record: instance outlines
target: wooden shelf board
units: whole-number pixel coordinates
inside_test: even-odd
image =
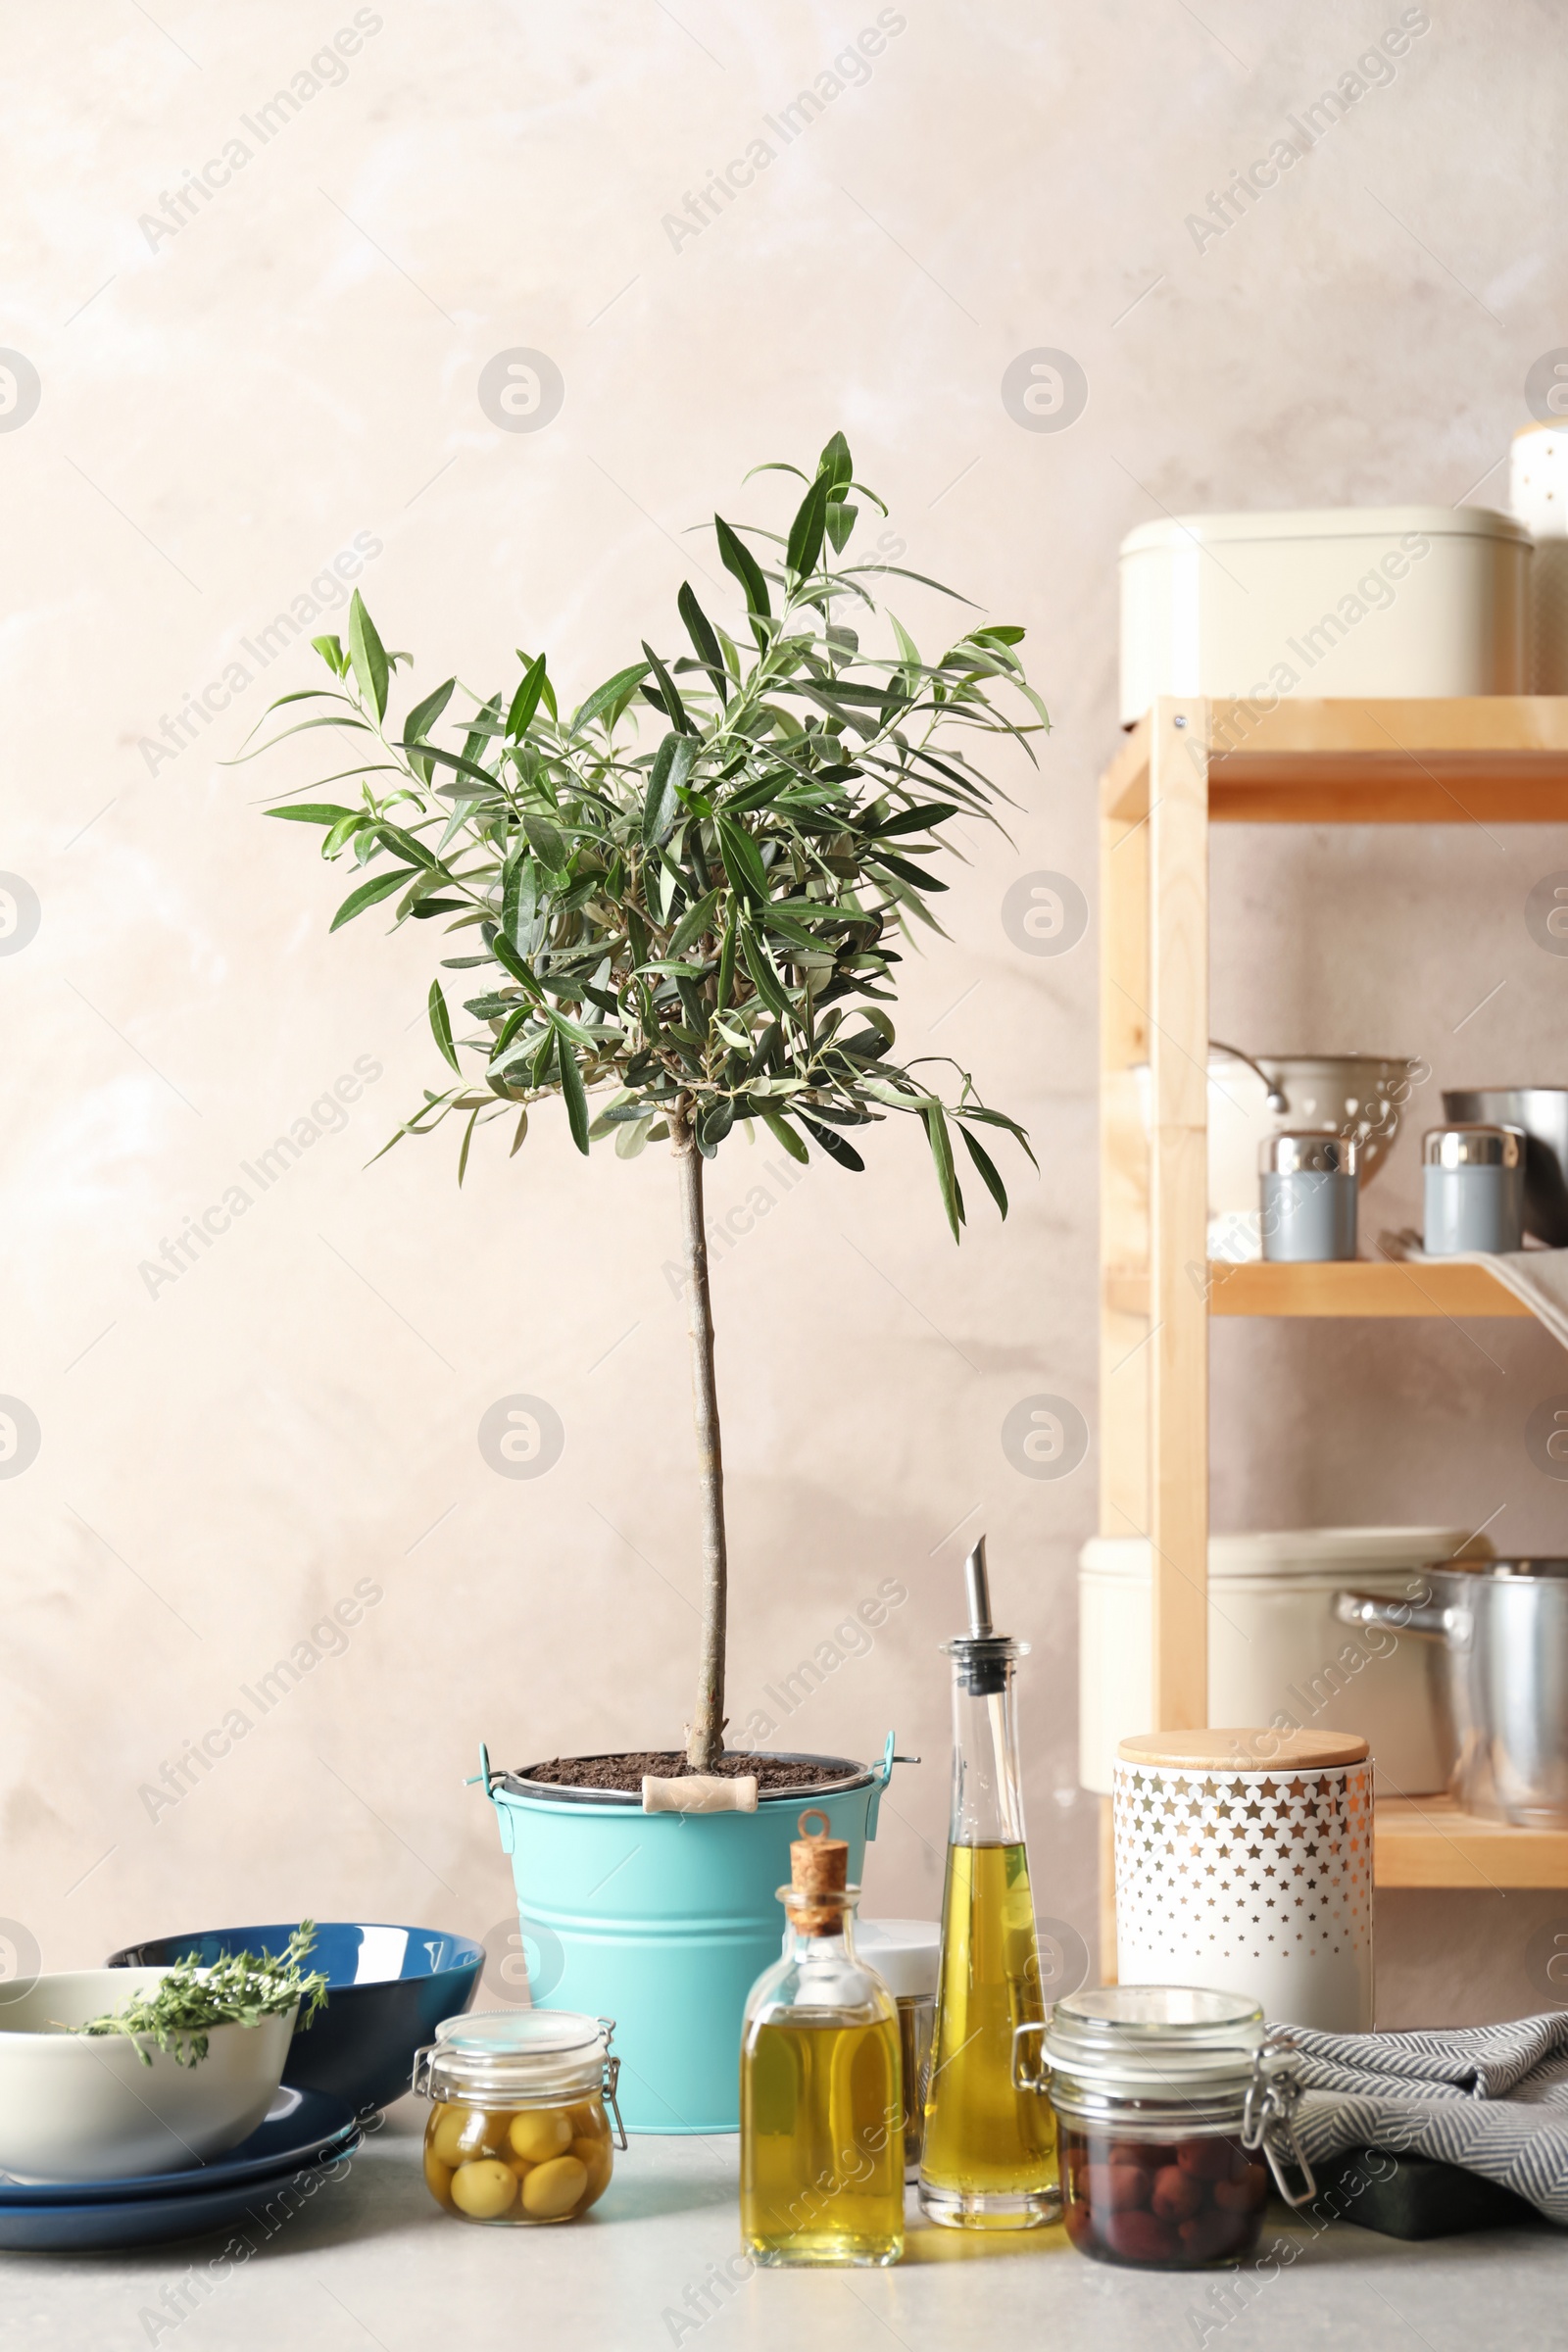
[[[1507,696],[1415,700],[1318,701],[1285,698],[1271,711],[1238,699],[1211,700],[1208,804],[1213,822],[1381,823],[1568,822],[1568,697]],[[1136,824],[1148,813],[1152,720],[1146,716],[1129,734],[1102,778],[1102,807],[1106,815]]]
[[[1209,1314],[1228,1316],[1498,1317],[1527,1318],[1532,1311],[1485,1267],[1463,1264],[1406,1264],[1391,1261],[1351,1261],[1304,1264],[1251,1262],[1237,1264],[1209,1261]],[[1104,1276],[1105,1305],[1123,1314],[1148,1314],[1148,1275],[1141,1267],[1112,1268]]]
[[[1378,1888],[1406,1887],[1506,1889],[1568,1887],[1568,1830],[1528,1830],[1463,1813],[1446,1795],[1412,1799],[1378,1799],[1374,1823],[1374,1879]]]

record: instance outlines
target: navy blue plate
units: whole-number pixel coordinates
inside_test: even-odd
[[[88,2181],[13,2183],[0,2175],[0,2216],[30,2210],[101,2205],[142,2199],[188,2197],[222,2187],[244,2186],[337,2156],[359,2140],[355,2113],[344,2100],[323,2093],[283,2090],[261,2126],[231,2150],[180,2171]]]
[[[414,2053],[434,2038],[436,2025],[469,2007],[477,1988],[485,1951],[474,1939],[431,1930],[374,1923],[318,1923],[306,1967],[326,1973],[329,1999],[308,2027],[297,2027],[282,2077],[284,2084],[344,2097],[358,2114],[384,2106],[408,2090]],[[110,1954],[107,1966],[168,1966],[187,1956],[206,1966],[241,1950],[282,1953],[295,1930],[293,1924],[272,1924],[160,1937]]]
[[[246,2180],[214,2181],[209,2167],[193,2176],[198,2185],[179,2195],[121,2198],[111,2202],[0,2208],[0,2250],[80,2252],[118,2249],[201,2236],[228,2228],[242,2230],[248,2223],[269,2235],[309,2200],[331,2190],[331,2164],[358,2148],[361,2136],[356,2129],[338,2145],[313,2162]]]

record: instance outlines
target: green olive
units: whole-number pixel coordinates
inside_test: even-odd
[[[564,2155],[538,2164],[522,2182],[522,2203],[527,2214],[534,2219],[558,2219],[569,2213],[583,2195],[588,2181],[587,2169],[576,2156]]]
[[[476,2220],[485,2221],[498,2219],[514,2203],[517,2194],[518,2180],[506,2164],[491,2157],[463,2163],[452,2175],[451,2193],[453,2201],[462,2212]]]
[[[512,2153],[531,2163],[539,2164],[562,2155],[570,2144],[573,2134],[567,2116],[557,2110],[531,2109],[519,2111],[512,2117],[508,2135]]]
[[[484,2154],[494,2154],[503,2143],[505,2125],[503,2118],[498,2130],[482,2110],[455,2104],[444,2107],[432,2121],[427,2143],[438,2162],[454,2167]]]

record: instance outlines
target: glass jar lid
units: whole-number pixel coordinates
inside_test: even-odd
[[[1217,2098],[1244,2098],[1255,2078],[1267,2035],[1261,2006],[1244,1996],[1193,1987],[1152,1984],[1120,1984],[1072,1994],[1055,2002],[1043,2043],[1054,2096],[1075,2086],[1088,2093],[1144,2101],[1209,2102]]]
[[[572,2012],[530,2008],[455,2016],[437,2026],[435,2042],[416,2054],[413,2087],[436,2099],[503,2105],[540,2103],[603,2088],[607,2078],[607,2055],[614,2021]]]

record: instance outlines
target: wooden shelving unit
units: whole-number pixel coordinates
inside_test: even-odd
[[[1200,1728],[1207,1720],[1208,1322],[1210,1315],[1517,1317],[1530,1311],[1483,1267],[1378,1263],[1298,1266],[1207,1262],[1208,826],[1217,822],[1506,824],[1568,821],[1568,698],[1508,697],[1419,701],[1282,701],[1269,712],[1238,700],[1162,698],[1121,744],[1101,782],[1101,1532],[1148,1535],[1152,1544],[1153,1729]],[[1466,1817],[1442,1798],[1379,1804],[1375,1848],[1377,1884],[1406,1886],[1568,1886],[1568,1833],[1528,1832]],[[1148,1125],[1133,1071],[1149,1065]]]

